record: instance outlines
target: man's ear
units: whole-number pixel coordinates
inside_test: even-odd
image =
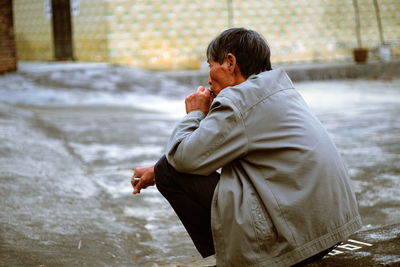
[[[236,58],[232,53],[228,53],[226,57],[226,60],[228,64],[228,68],[229,72],[234,72],[236,65]]]
[[[230,73],[234,76],[236,81],[235,83],[237,84],[241,83],[247,79],[248,78],[244,77],[240,69],[236,59],[235,55],[231,53],[228,53],[225,60],[227,64],[227,68],[229,72]]]

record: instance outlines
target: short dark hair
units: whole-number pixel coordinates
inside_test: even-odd
[[[237,63],[243,76],[246,78],[253,74],[257,74],[264,71],[271,70],[270,55],[270,49],[265,39],[258,33],[252,30],[243,28],[231,28],[224,31],[213,40],[212,40],[207,49],[207,59],[212,60],[221,64],[223,63],[228,53],[232,53],[236,58]]]

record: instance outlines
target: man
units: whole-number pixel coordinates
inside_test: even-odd
[[[186,115],[176,127],[168,143],[166,155],[154,166],[137,169],[133,177],[140,177],[140,181],[133,181],[134,193],[139,193],[142,188],[155,183],[162,194],[169,201],[191,237],[196,247],[204,258],[215,253],[218,266],[288,266],[307,263],[323,257],[331,249],[361,227],[356,201],[345,166],[328,134],[316,117],[312,114],[283,69],[271,70],[269,47],[263,38],[256,32],[242,28],[233,28],[223,32],[209,44],[207,51],[210,90],[200,86],[197,91],[186,98]],[[221,174],[215,171],[221,168]]]

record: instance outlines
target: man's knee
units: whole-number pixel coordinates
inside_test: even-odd
[[[167,159],[164,154],[160,159],[159,159],[154,168],[155,178],[155,182],[158,188],[158,185],[165,185],[171,182],[169,178],[171,175],[171,169],[173,169],[173,167],[169,164]]]

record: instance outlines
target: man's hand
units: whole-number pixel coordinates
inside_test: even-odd
[[[144,189],[155,184],[155,181],[154,166],[147,166],[149,167],[135,168],[132,178],[140,178],[140,180],[138,181],[131,180],[131,182],[133,189],[134,189],[133,194],[140,194],[141,189]]]
[[[195,110],[199,110],[203,112],[206,116],[209,111],[212,100],[211,92],[203,86],[199,86],[196,92],[193,93],[187,96],[185,100],[186,108],[186,112],[188,113]]]

